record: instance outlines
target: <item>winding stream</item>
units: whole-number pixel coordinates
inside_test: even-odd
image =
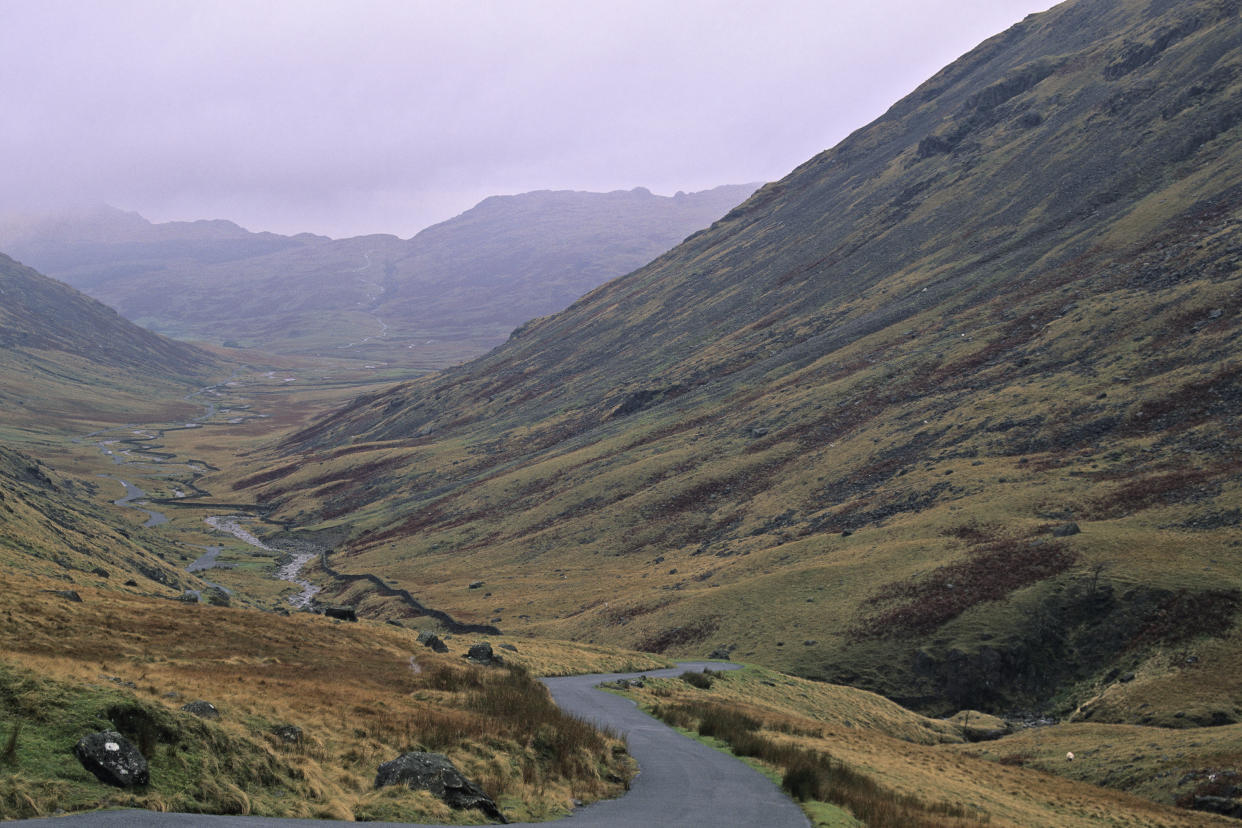
[[[123,427],[133,436],[95,440],[96,444],[103,455],[111,458],[113,464],[136,466],[140,463],[164,463],[165,467],[182,466],[197,476],[205,470],[195,462],[167,463],[175,456],[161,453],[142,443],[161,439],[169,428],[137,426],[131,424]],[[309,605],[321,588],[298,576],[303,567],[316,556],[315,552],[292,553],[288,560],[275,570],[275,577],[298,586],[301,591],[287,599],[292,606],[300,609]],[[116,506],[135,509],[146,514],[145,529],[169,523],[167,515],[151,509],[145,491],[130,481],[101,473],[100,477],[117,481],[124,487],[125,496],[112,502]],[[245,515],[211,515],[203,519],[212,529],[229,534],[246,544],[268,552],[280,552],[265,544],[243,526],[242,521],[253,520]],[[212,568],[231,566],[217,561],[223,546],[207,546],[204,554],[186,566],[187,573],[196,574],[209,586],[231,593],[226,587],[201,578],[201,573]],[[170,428],[201,428],[218,413],[235,413],[230,409],[220,410],[215,401],[201,400],[205,412],[191,421]],[[208,386],[185,396],[186,401],[215,392],[218,386]],[[95,432],[85,436],[90,439],[106,436],[109,432]],[[246,417],[236,417],[229,420],[230,425],[243,422]],[[234,371],[226,385],[233,386],[238,371]],[[174,497],[184,497],[186,492],[177,488]],[[129,448],[117,449],[118,444],[127,444]],[[252,417],[267,417],[262,414],[251,414]]]

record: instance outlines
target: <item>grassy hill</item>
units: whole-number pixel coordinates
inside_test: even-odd
[[[224,220],[151,224],[136,214],[105,208],[84,214],[0,225],[0,240],[22,259],[112,305],[128,318],[161,333],[182,338],[255,347],[278,352],[390,361],[434,369],[484,353],[529,319],[559,310],[592,288],[641,266],[719,217],[754,191],[755,185],[738,185],[671,197],[656,196],[644,189],[606,193],[546,191],[490,198],[464,213],[405,240],[387,234],[336,240],[305,234],[293,237],[250,233]]]
[[[235,490],[260,499],[280,519],[349,531],[351,539],[331,558],[338,571],[375,574],[469,621],[678,655],[723,650],[802,675],[852,683],[933,712],[1025,706],[1072,710],[1130,673],[1185,686],[1185,658],[1237,660],[1232,630],[1239,603],[1242,366],[1239,362],[1242,194],[1242,31],[1236,3],[1072,0],[984,42],[867,125],[642,269],[597,289],[563,312],[525,325],[502,347],[467,365],[363,398],[283,442],[264,471],[234,479]],[[1242,717],[1242,690],[1226,682],[1213,702],[1224,721]],[[1160,710],[1109,706],[1114,721],[1186,713],[1167,695]]]
[[[154,416],[184,416],[197,409],[179,398],[222,367],[222,360],[197,348],[165,338],[135,326],[104,305],[5,256],[0,254],[0,398],[4,413],[0,437],[16,439],[51,430],[89,430],[93,424],[130,422],[140,413]]]

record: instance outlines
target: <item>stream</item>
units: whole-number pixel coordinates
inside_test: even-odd
[[[204,413],[189,422],[165,428],[128,425],[124,427],[131,435],[124,438],[98,439],[95,443],[103,455],[111,458],[113,464],[136,466],[140,463],[166,464],[165,468],[181,465],[197,475],[205,470],[195,462],[167,463],[175,456],[158,452],[154,448],[142,445],[143,441],[152,441],[162,438],[168,429],[202,428],[217,413],[233,413],[231,409],[220,410],[215,401],[203,400]],[[315,552],[290,553],[289,559],[275,570],[275,577],[298,586],[301,591],[287,599],[292,606],[300,609],[308,606],[320,589],[306,580],[298,577],[303,567],[316,556]],[[118,481],[124,488],[125,496],[113,501],[113,505],[137,510],[147,515],[143,527],[151,528],[170,523],[167,515],[149,508],[146,491],[131,482],[112,475],[100,474],[99,477]],[[279,552],[264,543],[242,525],[249,517],[235,514],[210,516],[203,519],[212,529],[229,534],[246,544],[265,551]],[[231,590],[202,578],[201,572],[218,567],[225,568],[233,565],[217,562],[223,546],[206,546],[205,553],[186,566],[186,572],[198,575],[204,584],[231,594]],[[197,396],[215,393],[218,386],[208,386],[186,396],[187,401]],[[86,435],[86,440],[107,435],[105,431]],[[185,497],[183,489],[175,489],[174,497]],[[238,372],[234,371],[227,385],[233,385]],[[244,417],[229,419],[230,424],[241,423]],[[116,448],[123,443],[130,447],[122,449]],[[251,414],[255,417],[265,417],[269,415]],[[201,596],[201,590],[191,590]]]

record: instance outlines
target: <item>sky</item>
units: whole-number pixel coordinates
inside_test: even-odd
[[[228,218],[251,230],[348,236],[380,232],[405,236],[462,212],[488,196],[546,189],[606,191],[642,186],[665,195],[727,184],[775,180],[873,119],[945,64],[1053,0],[327,0],[0,0],[0,212],[34,212],[107,203],[158,221]]]

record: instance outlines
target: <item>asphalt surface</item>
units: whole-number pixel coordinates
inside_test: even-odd
[[[602,682],[624,678],[676,676],[687,670],[730,669],[730,665],[686,663],[675,668],[644,673],[608,674],[544,679],[562,709],[627,736],[630,754],[639,762],[640,771],[629,792],[618,799],[599,802],[578,809],[570,816],[556,822],[515,823],[526,826],[581,828],[810,828],[800,808],[769,780],[736,759],[682,735],[638,710],[630,700],[594,688]],[[57,828],[61,825],[92,828],[161,828],[165,826],[210,826],[214,828],[309,828],[342,825],[335,821],[163,813],[129,810],[100,812],[3,823]],[[368,823],[377,826],[414,825],[410,823]]]

